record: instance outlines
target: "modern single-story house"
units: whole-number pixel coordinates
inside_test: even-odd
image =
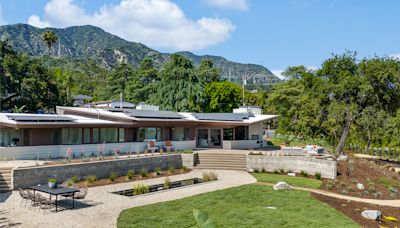
[[[264,122],[276,118],[276,115],[267,115],[255,114],[250,111],[235,113],[195,113],[160,111],[151,107],[138,109],[110,108],[57,107],[57,114],[34,114],[0,113],[0,158],[17,159],[42,159],[60,157],[65,157],[68,153],[74,156],[85,156],[96,155],[100,153],[106,154],[121,153],[141,153],[146,149],[149,141],[154,141],[156,145],[161,146],[167,141],[171,141],[176,150],[204,148],[244,149],[261,147],[267,145],[263,140]]]

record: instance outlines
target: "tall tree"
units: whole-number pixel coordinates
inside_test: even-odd
[[[234,83],[227,81],[221,82],[214,82],[207,84],[204,90],[204,96],[205,98],[203,112],[232,112],[233,108],[237,108],[240,105],[241,99],[242,88],[238,85]]]
[[[160,81],[158,84],[156,93],[152,95],[150,99],[152,103],[160,105],[161,109],[175,111],[199,111],[203,102],[203,90],[205,82],[204,82],[203,78],[196,74],[195,69],[192,62],[183,56],[178,54],[172,54],[169,62],[165,64],[163,69],[160,73]]]
[[[48,49],[48,53],[50,56],[51,47],[52,49],[53,44],[57,42],[58,38],[56,34],[54,32],[50,31],[46,31],[42,34],[42,38],[46,45],[47,45]]]

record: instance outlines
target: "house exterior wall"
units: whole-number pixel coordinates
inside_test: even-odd
[[[51,145],[52,143],[51,138],[52,140],[52,129],[48,128],[47,129],[43,128],[42,129],[38,128],[36,129],[31,129],[30,132],[30,143],[32,146],[43,145]]]
[[[124,143],[117,143],[95,144],[66,145],[33,146],[7,147],[0,148],[0,158],[5,159],[23,159],[30,160],[56,158],[63,158],[67,156],[67,150],[72,151],[73,157],[90,156],[98,156],[100,151],[105,155],[113,155],[115,150],[118,150],[122,153],[129,153],[130,151],[133,153],[143,153],[147,146],[147,142],[126,142]],[[177,150],[194,149],[196,145],[195,139],[188,141],[172,141],[172,145],[174,145],[176,151]],[[158,146],[162,146],[166,143],[162,141],[154,142]]]
[[[251,137],[253,136],[253,135],[258,137],[258,139],[262,139],[263,133],[263,124],[262,122],[259,122],[251,124],[249,126],[249,139],[255,139]]]

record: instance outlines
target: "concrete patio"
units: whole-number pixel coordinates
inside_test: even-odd
[[[11,223],[19,224],[19,227],[111,227],[116,227],[117,223],[117,219],[121,211],[125,209],[161,202],[173,200],[228,188],[235,187],[256,182],[256,179],[246,172],[240,171],[214,170],[218,175],[218,180],[214,182],[205,183],[193,186],[169,190],[158,193],[133,197],[128,197],[112,194],[109,192],[131,188],[133,184],[143,182],[140,181],[90,188],[87,197],[87,204],[77,204],[77,208],[73,209],[67,209],[57,213],[48,210],[44,213],[40,210],[35,211],[26,207],[20,206],[20,197],[17,190],[6,194],[0,194],[0,211],[7,211]],[[180,180],[197,177],[201,177],[204,170],[194,170],[188,173],[170,177],[171,181]],[[142,181],[149,185],[154,184],[163,183],[164,177]]]

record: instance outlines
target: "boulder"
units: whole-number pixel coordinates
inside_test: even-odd
[[[377,210],[364,210],[361,214],[364,218],[372,220],[380,220],[382,216],[382,215],[381,211]]]
[[[294,173],[289,173],[286,175],[291,176],[296,176],[296,174]]]
[[[248,169],[248,172],[253,173],[254,171],[254,169],[250,169],[252,168]]]
[[[276,190],[286,190],[290,189],[290,185],[289,185],[285,182],[279,182],[273,186],[273,189]]]
[[[366,189],[365,188],[363,184],[361,183],[357,183],[356,187],[358,188],[356,189],[362,190]]]
[[[337,161],[347,161],[348,160],[348,156],[343,154],[342,154],[338,156]]]

